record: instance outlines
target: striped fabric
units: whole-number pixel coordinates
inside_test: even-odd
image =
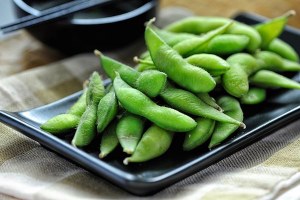
[[[300,185],[300,120],[297,120],[261,140],[207,168],[179,182],[148,198],[153,199],[171,199],[232,200],[273,199],[282,200],[286,199],[291,200],[300,199],[299,189]],[[73,199],[141,199],[122,190],[112,184],[53,153],[42,147],[36,142],[24,136],[20,133],[0,122],[0,199],[6,200],[25,199],[62,200]],[[85,54],[63,59],[55,52],[40,44],[24,32],[18,32],[10,37],[3,39],[0,43],[0,110],[18,111],[28,109],[49,103],[73,93],[81,89],[83,81],[95,70],[100,71],[97,58],[91,54]],[[143,50],[140,41],[125,49],[110,55],[129,63],[132,57]],[[169,23],[170,19],[175,20],[190,13],[178,10],[165,10],[159,19],[161,23]]]

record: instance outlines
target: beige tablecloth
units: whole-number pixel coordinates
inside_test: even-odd
[[[300,199],[299,189],[300,177],[300,120],[296,120],[265,138],[205,169],[171,186],[152,196],[144,198],[163,199],[195,199],[212,200],[219,199],[226,200],[275,199],[279,200],[288,199]],[[63,158],[43,148],[39,144],[4,124],[0,123],[0,199],[97,199],[142,199],[128,193],[97,176],[69,162]],[[19,111],[36,107],[52,102],[75,92],[81,90],[83,81],[95,70],[100,71],[97,58],[91,53],[79,55],[68,58],[62,58],[58,53],[47,48],[32,38],[26,32],[22,31],[0,40],[0,110]],[[110,55],[127,63],[131,63],[131,58],[143,50],[143,41],[139,41],[130,46],[111,53]],[[161,11],[158,22],[162,25],[190,14],[188,11],[176,8],[172,8]]]

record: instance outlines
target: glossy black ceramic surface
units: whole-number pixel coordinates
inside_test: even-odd
[[[44,122],[51,117],[64,112],[75,102],[81,93],[80,92],[45,106],[18,113],[0,112],[0,121],[20,131],[25,135],[37,141],[44,146],[71,161],[78,164],[93,173],[102,177],[129,192],[138,195],[147,195],[152,194],[180,180],[189,176],[226,157],[269,134],[280,127],[300,117],[300,90],[274,90],[267,93],[269,99],[260,105],[250,106],[243,106],[245,117],[244,121],[247,126],[246,130],[239,130],[231,137],[219,146],[211,150],[208,149],[206,144],[196,149],[189,152],[183,152],[181,147],[183,135],[176,135],[175,139],[171,147],[163,156],[148,162],[137,164],[130,164],[126,167],[122,162],[125,157],[120,148],[110,155],[107,159],[101,160],[98,157],[98,139],[91,147],[84,149],[77,149],[70,145],[70,141],[73,133],[71,133],[59,138],[43,131],[39,128],[40,124]],[[287,27],[285,31],[282,35],[282,38],[291,44],[300,53],[300,31],[296,29]],[[249,13],[243,13],[235,17],[238,20],[250,24],[257,23],[265,19]],[[300,73],[292,75],[295,80],[300,81]]]

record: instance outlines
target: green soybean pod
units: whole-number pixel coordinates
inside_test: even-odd
[[[270,43],[273,40],[279,36],[282,32],[290,17],[295,15],[296,14],[294,10],[291,10],[278,17],[268,20],[265,22],[260,23],[254,26],[254,28],[258,31],[261,36],[262,40],[261,45],[262,48],[266,48]]]
[[[222,108],[218,105],[213,97],[212,97],[207,93],[199,93],[197,94],[196,94],[201,100],[202,101],[208,105],[222,112]]]
[[[231,68],[222,75],[222,85],[225,90],[231,95],[239,98],[248,93],[249,88],[249,84],[248,77],[258,69],[258,65],[257,61],[252,55],[245,53],[238,53],[230,56],[225,60],[230,64]]]
[[[296,62],[288,60],[283,58],[279,55],[273,52],[269,51],[260,51],[256,53],[255,56],[258,60],[260,65],[260,69],[265,69],[273,71],[300,71],[300,64]]]
[[[267,46],[265,50],[273,52],[278,54],[279,55],[284,58],[295,62],[299,62],[299,56],[298,54],[292,46],[284,41],[278,38],[276,38]]]
[[[253,105],[254,104],[258,104],[262,102],[266,99],[266,90],[262,88],[253,87],[251,88],[250,88],[247,94],[240,98],[240,102],[243,104]]]
[[[155,32],[151,27],[151,21],[146,25],[145,36],[146,43],[152,59],[157,69],[166,73],[168,77],[182,87],[193,92],[208,92],[214,89],[216,84],[214,80],[209,73],[204,70],[194,66],[190,64],[185,60],[171,47],[166,44]]]
[[[128,154],[132,154],[135,150],[136,147],[142,136],[143,131],[144,127],[144,119],[139,116],[126,112],[126,113],[122,115],[117,124],[116,133],[119,141],[122,147],[124,152]]]
[[[219,55],[228,55],[241,52],[246,49],[250,41],[248,37],[244,35],[224,34],[223,35],[219,35],[211,39],[210,41],[203,45],[199,52],[214,54]]]
[[[210,31],[204,34],[200,37],[196,37],[189,39],[184,40],[181,42],[180,42],[173,46],[173,47],[181,56],[186,57],[193,55],[193,54],[202,53],[204,52],[203,47],[204,46],[210,41],[217,36],[224,33],[233,23],[232,21],[231,21],[216,29]]]
[[[86,108],[86,99],[87,89],[84,89],[83,92],[79,98],[69,109],[66,113],[79,116],[83,116],[82,115],[84,112]]]
[[[118,109],[118,102],[113,88],[111,88],[111,89],[99,102],[97,109],[97,132],[100,133],[104,130],[111,121],[116,117]]]
[[[226,139],[240,127],[237,125],[226,123],[220,122],[216,122],[215,127],[210,140],[209,147],[210,149],[218,145]],[[225,114],[239,121],[243,121],[243,112],[241,107],[239,101],[232,97],[228,96],[222,96],[217,102],[222,108],[223,109]]]
[[[209,106],[203,102],[194,94],[188,91],[170,86],[169,84],[165,89],[160,95],[165,102],[170,105],[174,108],[179,110],[180,111],[191,114],[196,116],[203,117],[211,119],[218,121],[230,123],[238,125],[244,128],[245,128],[245,124],[232,118],[225,114],[219,111],[214,108]]]
[[[132,113],[146,118],[158,126],[167,130],[177,132],[184,132],[188,131],[192,129],[196,126],[196,122],[190,117],[176,110],[166,107],[155,104],[151,99],[141,92],[131,87],[125,82],[121,78],[119,75],[114,80],[113,84],[115,89],[116,95],[123,108]]]
[[[196,35],[187,33],[175,33],[162,29],[155,28],[156,33],[170,46],[172,47],[180,42],[185,41],[183,40],[191,39],[197,37]]]
[[[58,135],[64,133],[68,132],[75,129],[77,126],[80,120],[80,116],[75,115],[71,114],[62,114],[55,116],[52,118],[51,118],[41,125],[40,128],[52,134]]]
[[[91,143],[91,142],[94,138],[96,134],[97,111],[97,107],[99,103],[99,102],[103,97],[105,94],[105,89],[102,80],[100,76],[97,72],[93,72],[91,76],[90,75],[90,80],[88,85],[87,96],[87,107],[85,111],[81,117],[77,128],[74,136],[72,140],[72,145],[77,147],[81,147],[86,146]]]
[[[293,80],[275,72],[267,70],[260,70],[254,74],[250,77],[250,82],[251,84],[266,88],[275,88],[277,87],[291,89],[300,89],[300,84],[297,82]]]
[[[215,121],[210,119],[200,117],[196,119],[197,124],[196,128],[188,132],[186,132],[185,138],[183,144],[183,150],[185,151],[189,151],[201,145],[207,141],[208,140],[209,140],[214,129],[215,123]]]
[[[82,115],[86,108],[86,97],[87,89],[84,89],[83,92],[79,98],[69,109],[66,113],[57,115],[51,118],[41,125],[40,128],[50,133],[58,135],[59,134],[68,132],[76,128],[79,122]]]
[[[195,66],[200,67],[207,71],[207,72],[213,76],[217,76],[223,74],[228,70],[230,69],[230,66],[228,62],[222,58],[216,55],[212,54],[200,53],[202,54],[195,54],[186,58],[187,62]]]
[[[119,141],[116,134],[116,128],[117,120],[113,120],[104,131],[101,138],[100,149],[99,159],[100,157],[101,159],[105,157],[110,153],[118,146],[119,142]]]
[[[104,55],[100,52],[96,50],[95,49],[95,54],[99,56],[101,65],[103,68],[106,74],[112,79],[116,78],[116,72],[118,72],[122,78],[126,82],[132,87],[137,88],[141,91],[147,95],[151,97],[154,97],[158,95],[161,89],[163,89],[167,77],[165,73],[155,70],[151,70],[151,72],[139,72],[131,67],[124,64],[116,60],[111,58]],[[156,84],[153,84],[152,87],[149,87],[149,84],[144,84],[154,80]]]
[[[203,16],[194,16],[192,17],[188,17],[173,23],[167,26],[165,29],[172,32],[180,32],[198,34],[206,33],[207,32],[215,29],[229,22],[231,19],[219,17]],[[231,34],[244,35],[248,37],[250,41],[249,42],[247,46],[247,51],[251,52],[255,52],[260,46],[261,42],[261,37],[259,33],[252,27],[243,23],[237,22],[235,22],[226,32],[226,33]]]
[[[138,79],[136,81],[136,89],[137,89],[146,94],[150,97],[156,97],[164,88],[167,80],[167,76],[165,73],[161,73],[156,70],[152,70],[148,69],[150,70],[143,71],[140,75]]]
[[[158,157],[164,154],[169,148],[172,142],[173,137],[173,133],[165,130],[155,125],[152,125],[143,135],[134,152],[130,157],[124,159],[123,163],[126,165],[131,162],[144,162]]]
[[[180,20],[174,22],[165,27],[165,30],[172,32],[179,33],[185,33],[200,34],[205,33],[212,30],[217,28],[229,22],[230,20],[231,19],[221,17],[201,16],[190,16],[192,17],[187,17]]]

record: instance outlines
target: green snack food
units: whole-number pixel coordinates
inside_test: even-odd
[[[299,56],[298,54],[293,47],[289,44],[278,38],[277,38],[270,42],[270,43],[266,48],[266,50],[273,52],[277,54],[286,59],[291,60],[289,61],[299,62]]]
[[[83,116],[82,115],[84,112],[86,108],[86,97],[87,91],[86,87],[83,91],[82,95],[79,98],[70,108],[70,109],[65,113],[79,116]]]
[[[157,126],[153,125],[143,134],[143,135],[134,152],[131,157],[124,159],[123,163],[126,165],[131,162],[144,162],[158,157],[165,153],[171,145],[173,137],[173,133],[165,130]]]
[[[258,104],[262,102],[266,99],[266,90],[262,88],[258,88],[254,87],[252,88],[250,88],[247,94],[240,98],[240,102],[243,104],[250,104],[250,105],[254,104]]]
[[[195,66],[200,67],[207,71],[210,75],[215,76],[217,76],[223,74],[228,70],[230,69],[230,66],[227,61],[220,57],[212,54],[207,54],[204,53],[200,54],[196,54],[186,58],[187,62]]]
[[[183,150],[185,151],[189,151],[201,145],[209,139],[214,129],[215,123],[215,121],[210,119],[204,118],[198,118],[196,119],[197,125],[198,126],[194,129],[186,133],[186,134],[183,145]]]
[[[248,76],[255,72],[258,68],[258,64],[255,58],[249,54],[245,53],[238,53],[228,57],[226,61],[230,64],[231,68],[222,75],[222,85],[227,92],[231,95],[239,98],[248,93],[249,87],[249,85]]]
[[[100,151],[99,158],[103,158],[107,156],[110,153],[118,146],[119,142],[119,141],[116,134],[116,128],[117,120],[113,120],[104,131],[102,135],[100,146]]]
[[[214,130],[212,134],[209,146],[210,150],[213,146],[214,147],[222,142],[226,139],[240,127],[237,125],[226,123],[220,122],[216,122]],[[228,96],[222,96],[217,102],[222,108],[223,109],[225,114],[239,121],[243,121],[243,112],[240,106],[240,105],[239,101],[232,97]]]
[[[285,25],[287,24],[288,18],[295,15],[296,14],[294,10],[291,10],[281,16],[268,20],[265,22],[255,25],[254,27],[259,33],[262,39],[261,46],[262,48],[266,48],[270,43],[272,41],[280,35],[284,29]]]
[[[186,57],[199,53],[203,53],[206,45],[207,43],[217,36],[225,32],[233,23],[234,22],[229,22],[216,29],[210,31],[200,37],[196,37],[189,39],[184,40],[181,42],[180,42],[173,46],[174,50],[176,50],[181,56]]]
[[[165,89],[160,95],[164,101],[170,105],[174,108],[186,113],[192,114],[193,115],[207,118],[223,122],[232,123],[240,126],[245,128],[245,124],[232,118],[221,112],[212,107],[209,106],[203,102],[194,94],[188,91],[181,89],[176,88],[169,85],[165,88]]]
[[[266,70],[261,70],[257,72],[250,77],[250,82],[251,84],[266,88],[275,88],[277,87],[291,89],[300,89],[300,84],[297,82],[282,75],[272,71]]]
[[[183,33],[202,34],[215,29],[229,22],[231,19],[221,17],[201,16],[191,16],[193,17],[188,17],[181,20],[175,22],[167,26],[165,29],[169,31],[179,33],[179,32]],[[235,22],[226,32],[226,33],[231,34],[243,35],[248,37],[249,38],[249,42],[246,49],[250,52],[254,52],[260,47],[261,41],[261,37],[259,33],[252,27],[243,23],[237,22]]]
[[[202,101],[208,105],[222,112],[222,108],[218,105],[213,97],[212,97],[207,93],[198,93],[197,95],[201,100]]]
[[[69,109],[66,113],[62,114],[60,114],[51,118],[41,125],[40,128],[50,133],[58,135],[59,134],[68,132],[76,128],[79,122],[82,115],[86,108],[86,97],[87,89],[84,89],[83,92],[79,98]]]
[[[151,72],[139,72],[131,67],[124,64],[115,60],[104,55],[100,52],[96,50],[95,49],[95,54],[99,56],[101,65],[107,75],[113,80],[116,76],[116,72],[118,72],[124,81],[130,85],[132,87],[136,88],[141,91],[147,95],[151,97],[154,97],[158,95],[161,89],[162,90],[163,89],[166,82],[167,77],[165,73],[155,70],[151,70]],[[155,86],[153,83],[152,87],[149,87],[149,84],[144,84],[149,82],[151,81],[155,81]]]
[[[171,131],[180,132],[184,132],[188,131],[192,129],[196,126],[196,122],[190,117],[176,110],[166,107],[160,106],[154,103],[151,99],[141,92],[131,87],[125,82],[120,78],[122,77],[118,76],[114,79],[113,83],[117,97],[122,106],[128,111],[132,113],[146,118],[151,121],[158,126],[167,130]]]
[[[300,64],[296,62],[291,61],[283,58],[277,54],[273,52],[267,51],[260,51],[255,54],[255,56],[259,63],[259,68],[261,69],[265,69],[273,71],[300,71]]]
[[[92,141],[96,134],[97,111],[98,104],[105,94],[105,89],[102,82],[100,75],[96,72],[93,72],[90,78],[86,97],[87,107],[85,111],[81,117],[77,128],[74,136],[72,140],[72,145],[77,147],[81,147],[86,146]]]
[[[150,70],[149,68],[149,70],[142,72],[136,82],[137,87],[136,89],[148,94],[149,97],[155,97],[164,89],[167,79],[167,77],[165,73],[157,73],[157,70]]]
[[[124,152],[128,154],[132,154],[134,151],[142,135],[144,127],[144,119],[136,115],[126,112],[119,120],[117,124],[117,126],[116,133],[119,141],[122,147]]]
[[[113,87],[111,89],[100,101],[97,108],[97,132],[100,133],[104,130],[111,121],[116,117],[118,109],[118,103]]]
[[[69,114],[60,114],[48,120],[44,123],[42,124],[40,128],[52,134],[58,135],[59,134],[68,132],[75,129],[77,126],[80,120],[80,116]]]
[[[213,38],[208,42],[206,44],[202,46],[201,50],[198,51],[200,52],[213,54],[220,55],[228,55],[241,52],[245,49],[249,43],[249,38],[246,36],[242,35],[226,34],[222,34],[224,35],[219,35]]]
[[[215,85],[216,85],[214,80],[209,73],[204,70],[197,67],[191,65],[185,60],[173,49],[164,42],[155,32],[151,27],[151,21],[146,25],[145,37],[146,43],[152,59],[157,69],[166,73],[168,78],[172,80],[182,87],[193,92],[208,92],[214,89]]]

